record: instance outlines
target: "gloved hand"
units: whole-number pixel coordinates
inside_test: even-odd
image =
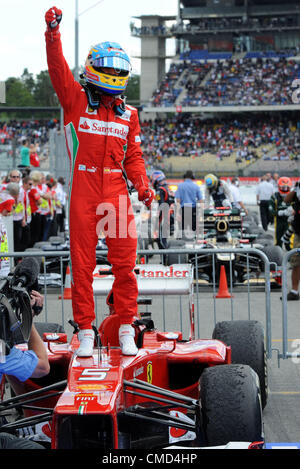
[[[147,178],[145,179],[142,175],[138,177],[138,178],[134,185],[135,188],[138,192],[138,200],[141,201],[148,207],[150,206],[153,200],[155,195],[153,190],[149,188],[148,184],[148,180]]]
[[[281,216],[279,217],[284,216],[286,215],[286,209],[282,210],[279,210],[278,212],[278,216]]]
[[[54,6],[47,11],[45,15],[45,19],[47,26],[47,30],[53,32],[57,30],[59,26],[59,24],[62,18],[62,11],[56,7]]]
[[[154,191],[144,186],[142,186],[138,191],[138,200],[141,201],[148,207],[150,206],[154,198]]]
[[[293,208],[290,206],[285,209],[281,210],[278,211],[278,216],[289,216],[293,214]]]

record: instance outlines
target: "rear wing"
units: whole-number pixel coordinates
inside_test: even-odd
[[[189,302],[189,312],[190,328],[189,339],[194,341],[195,337],[194,297],[193,281],[194,273],[194,269],[193,264],[174,264],[170,266],[165,266],[161,264],[142,264],[137,266],[134,270],[137,276],[138,290],[138,295],[187,295]],[[106,296],[111,291],[114,281],[114,277],[109,266],[97,265],[93,273],[93,290],[94,296]]]
[[[140,265],[136,265],[135,272],[137,277],[138,289],[139,295],[190,295],[193,287],[193,264],[174,264],[170,266],[165,266],[161,264],[142,264]],[[114,277],[109,266],[97,265],[93,273],[93,291],[95,296],[104,296],[108,294],[112,287],[114,281]]]

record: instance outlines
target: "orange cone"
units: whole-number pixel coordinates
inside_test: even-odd
[[[233,296],[229,294],[228,288],[226,275],[225,266],[223,265],[221,265],[220,273],[220,277],[219,288],[216,298],[230,298]]]
[[[69,264],[67,267],[65,279],[65,283],[64,290],[63,299],[72,299],[71,288],[71,277]],[[59,297],[61,300],[61,295]]]

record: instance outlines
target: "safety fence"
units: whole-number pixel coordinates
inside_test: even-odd
[[[141,308],[145,308],[143,314],[148,315],[150,309],[156,328],[166,330],[181,329],[184,337],[194,338],[207,338],[219,320],[256,319],[264,323],[266,338],[266,351],[269,359],[272,354],[271,293],[271,281],[279,266],[271,264],[265,253],[255,248],[245,247],[243,249],[235,248],[226,248],[222,249],[208,248],[199,250],[178,248],[163,250],[139,250],[136,270]],[[68,275],[69,251],[44,251],[36,249],[20,253],[2,253],[8,257],[18,257],[31,256],[40,258],[41,268],[39,283],[44,295],[44,310],[38,320],[49,322],[59,322],[68,330],[68,319],[72,319],[71,297],[66,295],[69,280]],[[93,288],[95,301],[96,324],[97,328],[109,310],[105,300],[114,280],[112,272],[105,272],[109,265],[97,265],[94,274]],[[243,283],[238,281],[235,268],[237,256],[244,259]],[[260,279],[250,270],[254,260],[259,263],[262,274]],[[105,260],[107,251],[96,251]],[[207,273],[203,275],[203,256],[205,256],[205,264]],[[48,273],[51,265],[52,273]],[[53,266],[57,267],[54,274]]]
[[[300,255],[300,248],[296,248],[286,253],[283,258],[282,267],[282,353],[278,352],[278,357],[283,359],[300,357],[300,352],[288,352],[288,308],[287,303],[288,281],[288,263],[291,257],[296,254]]]

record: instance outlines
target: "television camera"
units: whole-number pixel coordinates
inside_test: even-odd
[[[31,306],[30,297],[31,290],[38,289],[37,285],[37,280],[40,268],[38,261],[32,257],[26,257],[18,264],[14,270],[5,277],[0,278],[0,342],[5,348],[5,354],[7,355],[12,347],[17,344],[28,342],[31,331],[33,314],[37,315],[41,312],[42,308],[37,306]]]

